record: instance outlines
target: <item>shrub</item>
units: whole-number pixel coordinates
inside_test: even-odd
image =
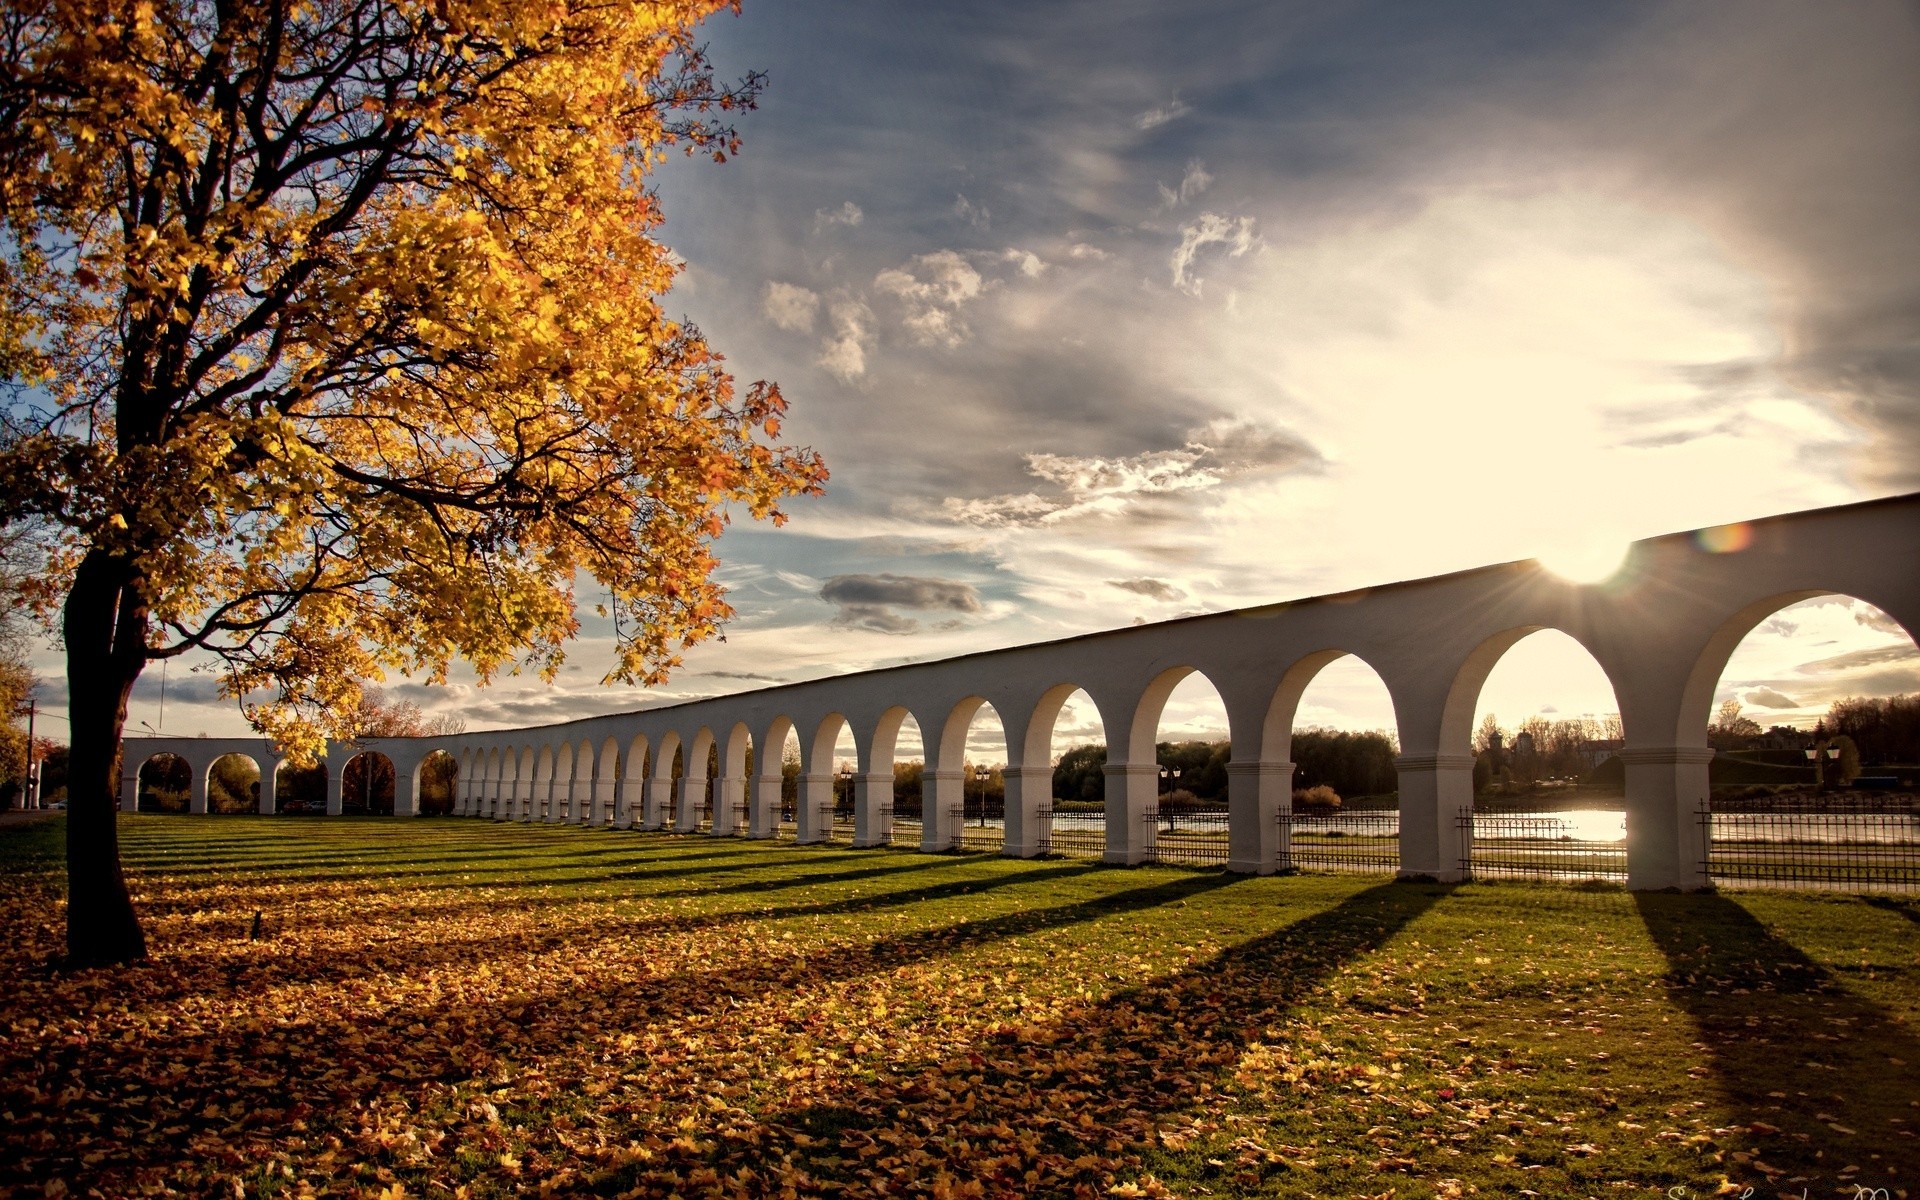
[[[1321,808],[1329,808],[1338,807],[1341,803],[1341,796],[1331,787],[1323,784],[1305,789],[1295,789],[1292,797],[1294,805],[1298,807]]]

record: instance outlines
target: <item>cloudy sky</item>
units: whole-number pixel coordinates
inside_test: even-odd
[[[656,694],[602,688],[606,630],[590,624],[560,683],[398,690],[484,727],[596,713],[1401,579],[1920,487],[1920,27],[1911,4],[1144,2],[910,4],[752,1],[707,30],[722,71],[767,70],[771,85],[734,162],[674,161],[658,175],[669,242],[687,263],[669,306],[697,321],[743,379],[777,379],[793,405],[786,433],[823,451],[834,474],[826,497],[795,505],[787,529],[738,526],[719,545],[739,618]],[[1765,722],[1810,718],[1838,693],[1920,689],[1911,643],[1865,607],[1830,602],[1784,614],[1751,637],[1722,682]],[[1537,635],[1503,663],[1482,703],[1510,723],[1532,712],[1603,713],[1615,707],[1597,667],[1552,635]],[[1358,664],[1332,671],[1308,697],[1306,720],[1363,727],[1390,723],[1384,692]],[[239,732],[239,718],[174,665],[166,731]],[[1204,688],[1184,690],[1171,710],[1169,732],[1217,728]],[[153,678],[141,684],[134,723],[159,721]]]

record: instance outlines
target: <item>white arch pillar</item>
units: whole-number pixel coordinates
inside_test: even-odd
[[[1627,885],[1632,890],[1702,890],[1711,886],[1706,868],[1710,840],[1708,827],[1709,765],[1715,753],[1710,747],[1627,747],[1617,753],[1625,768]]]
[[[1152,860],[1156,830],[1158,803],[1158,764],[1117,764],[1109,762],[1105,767],[1105,847],[1103,862],[1115,865],[1138,865]]]
[[[657,776],[649,780],[646,789],[645,801],[640,828],[644,831],[656,831],[664,829],[666,824],[665,814],[673,785],[671,778],[661,778]]]
[[[692,833],[698,830],[706,793],[706,779],[704,775],[684,774],[680,782],[679,789],[679,802],[675,814],[674,833]]]
[[[209,812],[208,781],[207,776],[211,764],[190,762],[189,813],[203,815]]]
[[[326,816],[341,816],[344,811],[344,783],[345,761],[340,762],[337,766],[330,755],[327,764],[327,775]]]
[[[894,813],[893,774],[889,772],[862,772],[855,776],[855,832],[853,845],[857,848],[872,848],[891,844]]]
[[[1009,766],[1002,769],[1005,786],[1004,837],[1003,854],[1008,857],[1033,858],[1047,853],[1051,850],[1053,768],[1049,765],[1027,766]]]
[[[1406,754],[1395,760],[1398,771],[1400,878],[1458,882],[1470,872],[1471,831],[1462,822],[1471,820],[1473,797],[1472,773],[1474,760],[1470,754]]]
[[[923,769],[922,782],[923,828],[921,850],[931,853],[950,851],[959,848],[964,813],[963,770],[956,768]]]
[[[260,790],[257,807],[260,814],[271,815],[277,812],[277,778],[281,762],[269,759],[261,765]]]
[[[593,793],[592,808],[589,819],[591,826],[604,827],[611,823],[617,807],[617,779],[610,775],[604,778],[596,776],[592,785]]]
[[[1291,812],[1293,762],[1228,762],[1229,871],[1261,875],[1292,869],[1290,840],[1281,820]]]
[[[419,786],[425,760],[402,766],[399,762],[394,762],[394,817],[418,817],[420,810],[420,791]]]
[[[747,833],[750,838],[769,839],[776,837],[778,831],[783,779],[779,773],[758,775],[753,781],[753,795],[750,807]]]
[[[716,794],[711,832],[716,836],[736,836],[747,829],[746,779],[740,776],[723,774],[717,778],[715,786]]]
[[[830,840],[832,827],[833,789],[836,776],[831,773],[807,773],[800,777],[800,793],[796,807],[796,841],[801,844],[825,842]]]

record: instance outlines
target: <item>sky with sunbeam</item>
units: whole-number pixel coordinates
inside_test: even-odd
[[[734,162],[671,161],[655,177],[684,272],[668,304],[703,327],[742,379],[777,379],[793,405],[787,435],[822,450],[834,474],[825,497],[794,504],[785,530],[738,524],[718,546],[738,618],[656,693],[602,687],[609,631],[589,616],[561,680],[392,690],[481,727],[563,719],[1356,587],[1536,555],[1571,555],[1642,536],[1920,489],[1920,71],[1920,19],[1910,4],[1845,2],[1146,3],[1128,0],[912,5],[750,2],[706,31],[723,72],[767,71],[770,85]],[[1835,600],[1780,613],[1743,647],[1722,685],[1762,722],[1810,721],[1837,695],[1920,689],[1920,656],[1877,611]],[[1484,703],[1503,718],[1613,711],[1604,680],[1575,650],[1541,641],[1497,672]],[[1389,726],[1385,692],[1359,667],[1310,694],[1307,722]],[[239,715],[173,665],[166,732],[240,732]],[[1208,702],[1182,694],[1163,729],[1206,734]],[[137,691],[129,731],[159,721],[157,668]]]

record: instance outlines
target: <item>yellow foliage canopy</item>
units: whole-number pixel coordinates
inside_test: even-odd
[[[0,364],[33,403],[14,407],[0,445],[0,511],[60,530],[42,604],[65,604],[68,642],[120,638],[135,615],[139,662],[201,648],[225,656],[234,695],[274,694],[250,715],[289,746],[308,748],[355,709],[359,680],[393,668],[438,679],[457,655],[486,675],[525,663],[552,672],[576,626],[572,580],[585,571],[612,600],[620,653],[610,679],[655,682],[728,614],[710,545],[734,509],[778,520],[781,497],[819,489],[827,474],[814,453],[777,444],[784,399],[767,383],[739,391],[699,332],[661,310],[678,261],[653,237],[661,215],[644,179],[671,146],[725,158],[737,145],[727,114],[752,104],[761,79],[720,86],[689,38],[715,0],[575,4],[536,0],[117,2],[40,0],[8,6],[7,76],[0,83]],[[72,588],[97,576],[116,589],[117,624],[86,626]]]

